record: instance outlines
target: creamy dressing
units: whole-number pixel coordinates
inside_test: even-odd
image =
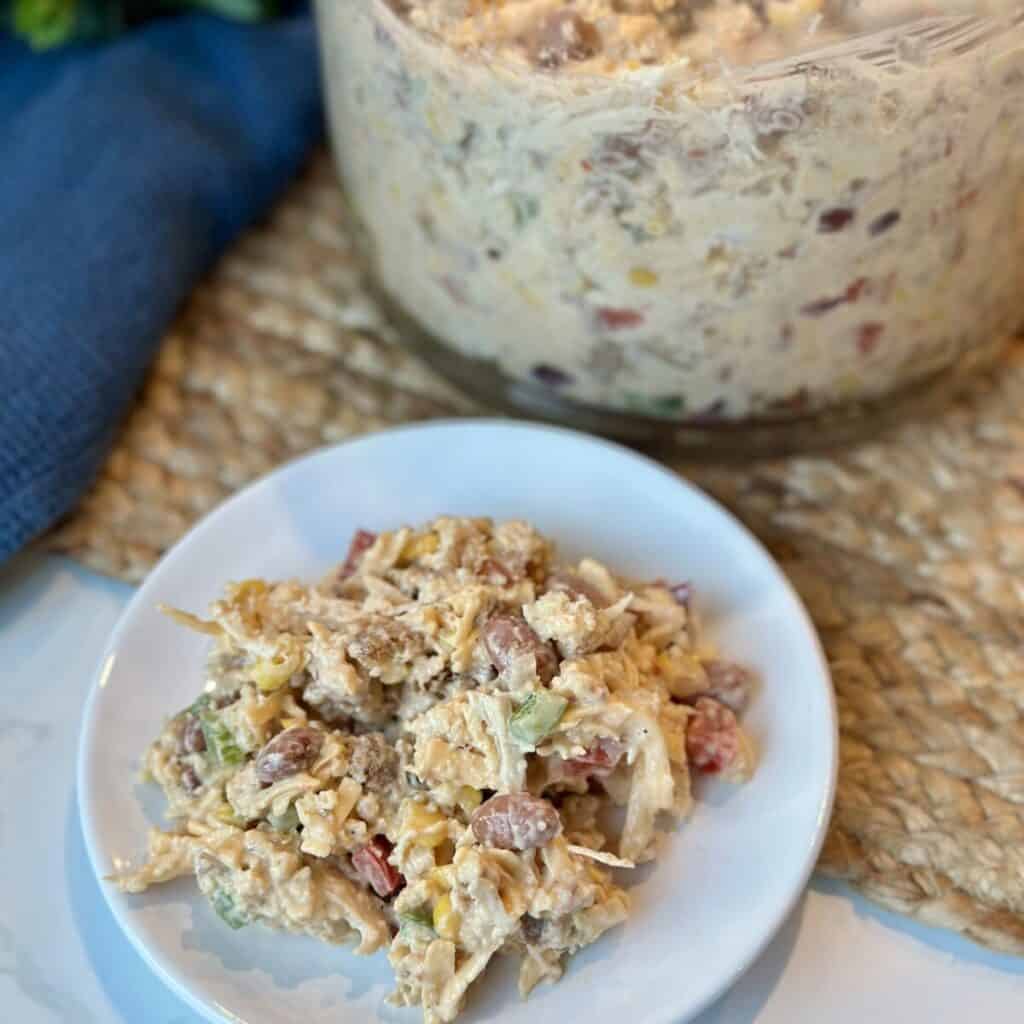
[[[658,815],[682,820],[691,808],[690,765],[730,781],[744,782],[754,770],[754,752],[737,720],[750,695],[751,674],[698,648],[686,589],[620,580],[594,560],[556,567],[550,542],[525,523],[440,517],[419,530],[355,534],[346,560],[319,585],[251,579],[228,585],[206,619],[168,609],[177,622],[215,639],[207,673],[214,686],[168,722],[145,756],[146,775],[163,788],[176,832],[151,831],[148,862],[113,879],[127,893],[191,874],[215,912],[233,929],[257,923],[372,953],[386,947],[396,978],[395,1003],[422,1007],[425,1024],[449,1022],[459,1013],[467,989],[497,951],[524,953],[519,986],[524,995],[542,980],[558,980],[566,958],[626,919],[629,899],[607,870],[654,859]],[[601,831],[598,812],[624,805],[626,822],[618,838]]]
[[[420,0],[396,4],[319,0],[330,127],[348,196],[369,239],[373,275],[385,292],[438,340],[465,356],[491,362],[505,375],[578,403],[675,420],[782,416],[878,397],[933,373],[1017,324],[1024,241],[1024,29],[993,30],[954,3],[824,5],[812,0],[676,5],[654,0],[509,0],[505,4]],[[586,21],[552,34],[544,20],[567,10]],[[920,14],[913,28],[887,25]]]

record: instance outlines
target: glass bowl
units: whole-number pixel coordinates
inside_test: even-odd
[[[822,0],[775,0],[747,5],[767,26],[738,42],[716,22],[666,57],[628,40],[618,17],[556,24],[530,28],[531,10],[590,10],[612,0],[577,0],[578,8],[545,0],[515,0],[458,21],[451,0],[317,0],[317,11],[331,140],[372,289],[401,325],[405,339],[469,393],[500,406],[641,443],[666,442],[706,453],[776,451],[852,439],[942,398],[974,368],[992,363],[1024,313],[1024,9],[1017,3],[873,3],[882,13],[818,10]],[[696,11],[735,11],[739,0],[706,0]]]

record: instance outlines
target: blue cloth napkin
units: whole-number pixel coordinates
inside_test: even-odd
[[[228,243],[267,208],[295,174],[322,129],[315,38],[310,15],[302,12],[270,23],[245,27],[198,14],[153,22],[105,46],[40,57],[0,35],[0,441],[0,562],[69,511],[97,473],[167,326],[182,300]]]

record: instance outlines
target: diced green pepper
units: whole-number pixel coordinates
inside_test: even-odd
[[[565,712],[568,702],[564,697],[542,690],[530,694],[519,706],[510,719],[510,734],[523,746],[535,746],[554,730]]]
[[[219,765],[230,766],[240,764],[244,759],[244,755],[231,731],[214,713],[202,713],[200,718],[201,726],[206,743],[207,750],[216,760]]]
[[[508,193],[508,200],[511,206],[516,227],[521,228],[538,215],[540,207],[538,199],[528,194],[517,192]]]
[[[220,918],[233,929],[237,930],[250,923],[250,918],[239,907],[236,901],[231,895],[221,888],[215,888],[212,893],[210,900],[211,905]]]
[[[301,822],[294,804],[290,804],[283,815],[278,816],[268,815],[267,821],[275,831],[284,833],[296,831]]]
[[[228,825],[238,828],[244,828],[248,821],[237,814],[229,803],[225,802],[214,812],[214,816],[220,821]]]
[[[200,715],[208,710],[212,702],[212,695],[209,693],[202,693],[182,714],[187,714]]]
[[[424,904],[423,906],[398,914],[402,930],[411,929],[424,929],[433,935],[433,916],[431,906]]]

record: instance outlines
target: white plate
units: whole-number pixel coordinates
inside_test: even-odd
[[[636,577],[694,580],[707,625],[724,651],[755,668],[763,683],[745,720],[760,747],[760,768],[751,784],[736,789],[720,783],[699,785],[697,809],[689,821],[672,834],[659,861],[629,877],[634,908],[628,921],[574,958],[561,984],[540,987],[525,1004],[516,994],[511,961],[495,963],[473,992],[463,1020],[547,1023],[586,1020],[588,1024],[678,1022],[701,1009],[740,975],[776,931],[805,885],[822,841],[833,797],[837,749],[835,711],[828,671],[808,616],[782,574],[757,541],[719,506],[666,470],[620,447],[564,430],[498,421],[462,421],[405,428],[360,439],[297,461],[243,491],[201,522],[161,562],[136,594],[111,638],[86,709],[80,746],[78,788],[83,828],[92,864],[99,877],[142,853],[147,826],[160,823],[161,796],[137,781],[140,755],[167,715],[191,702],[200,685],[205,639],[182,630],[155,611],[158,601],[201,612],[226,581],[254,576],[315,578],[343,557],[352,531],[417,523],[441,513],[525,518],[556,539],[567,555],[591,554]],[[130,898],[101,883],[113,915],[145,960],[174,991],[210,1020],[266,1024],[419,1020],[419,1012],[388,1007],[391,973],[385,957],[357,958],[346,949],[252,927],[233,933],[211,913],[189,879]]]

